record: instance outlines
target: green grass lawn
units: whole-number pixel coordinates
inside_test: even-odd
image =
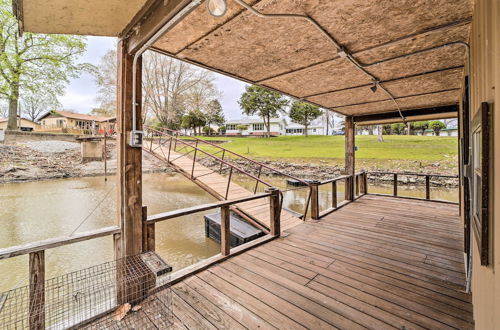
[[[458,142],[456,137],[401,136],[384,136],[385,143],[377,142],[377,136],[356,136],[356,144],[358,148],[356,155],[357,160],[362,164],[386,167],[384,162],[404,164],[417,164],[421,167],[437,163],[447,168],[452,169],[456,168]],[[254,159],[279,160],[302,162],[341,164],[344,160],[344,136],[282,136],[268,139],[264,138],[205,138],[209,140],[222,140],[227,141],[223,146],[230,150]]]

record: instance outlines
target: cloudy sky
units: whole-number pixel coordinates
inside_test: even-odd
[[[88,74],[84,74],[80,78],[71,80],[70,84],[67,86],[65,95],[59,98],[64,109],[71,110],[81,113],[88,113],[94,108],[98,106],[96,99],[97,86],[94,77]],[[241,111],[237,102],[245,87],[245,83],[239,81],[219,74],[215,74],[216,78],[215,82],[218,88],[223,94],[222,99],[220,100],[225,113],[226,119],[237,119],[242,117]],[[110,49],[114,47],[116,43],[116,38],[98,37],[88,37],[88,43],[87,52],[82,56],[81,61],[98,65],[101,57]]]

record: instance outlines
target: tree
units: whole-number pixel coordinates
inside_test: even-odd
[[[308,128],[312,121],[316,119],[323,114],[322,110],[319,107],[306,102],[296,101],[292,105],[289,114],[289,116],[292,122],[303,125],[304,127],[304,135],[308,137]]]
[[[142,79],[144,101],[143,106],[143,117],[146,117],[148,113],[152,113],[157,119],[168,127],[174,129],[180,127],[182,116],[187,113],[193,111],[205,111],[208,103],[220,94],[213,83],[214,77],[210,71],[196,68],[190,65],[175,59],[154,52],[148,51],[143,56],[143,81]]]
[[[116,108],[93,108],[90,113],[90,114],[98,116],[107,117],[112,117],[116,115]]]
[[[395,134],[399,135],[403,132],[406,126],[406,125],[402,123],[395,123],[390,125],[392,132],[397,133]]]
[[[117,71],[117,59],[116,48],[107,51],[101,58],[95,76],[95,80],[98,87],[96,100],[99,102],[99,110],[95,114],[93,110],[93,114],[99,115],[106,114],[106,116],[114,116],[116,113]],[[146,115],[142,117],[145,119]]]
[[[248,129],[248,125],[237,125],[236,128],[240,133],[241,135],[243,131]]]
[[[219,134],[225,134],[226,132],[226,126],[222,125],[223,126],[219,126],[218,131]]]
[[[21,96],[21,105],[22,112],[26,117],[32,121],[36,121],[36,120],[42,113],[46,113],[59,107],[60,103],[58,102],[57,98],[50,94],[44,97],[44,95],[38,95],[29,92]]]
[[[181,128],[185,129],[193,129],[194,135],[201,134],[201,129],[202,127],[206,125],[206,119],[204,115],[201,111],[197,110],[195,111],[191,111],[183,116],[180,124]],[[200,128],[198,131],[197,128]]]
[[[424,135],[426,129],[427,130],[429,127],[429,122],[427,121],[416,121],[418,122],[414,122],[413,125],[414,130],[421,131],[421,134]]]
[[[431,121],[429,124],[429,128],[433,130],[436,136],[439,136],[441,130],[446,128],[446,126],[443,122],[439,121]]]
[[[378,137],[378,142],[384,142],[383,133],[384,132],[383,127],[382,125],[378,125],[377,127]]]
[[[335,126],[335,114],[329,111],[330,110],[325,110],[323,113],[323,121],[325,124],[326,131],[326,135],[330,135],[330,131],[334,132],[333,131]]]
[[[238,102],[243,111],[243,113],[250,116],[253,115],[257,115],[263,119],[266,130],[266,136],[270,138],[270,120],[272,117],[276,117],[281,113],[285,113],[284,107],[288,106],[288,100],[278,93],[259,86],[247,86],[245,91]]]
[[[391,125],[389,124],[385,124],[387,125],[383,125],[382,128],[383,134],[389,135],[392,134]]]
[[[77,77],[84,71],[93,71],[94,67],[87,63],[76,63],[77,59],[86,51],[85,37],[53,34],[49,35],[28,33],[19,36],[17,21],[11,10],[11,0],[0,0],[0,95],[8,100],[9,106],[9,112],[8,129],[17,129],[17,116],[19,99],[22,94],[31,93],[41,95],[63,95],[65,86],[71,78]]]
[[[212,100],[208,103],[206,111],[205,110],[206,125],[210,127],[211,124],[219,125],[223,125],[225,123],[225,119],[222,107],[220,103],[217,99],[213,99],[215,100]]]

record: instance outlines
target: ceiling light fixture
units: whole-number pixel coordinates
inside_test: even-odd
[[[215,17],[220,17],[224,15],[227,11],[227,4],[226,0],[208,0],[207,3],[207,7],[210,14]]]

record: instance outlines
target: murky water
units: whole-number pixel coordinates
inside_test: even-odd
[[[115,179],[110,177],[106,183],[102,176],[0,185],[0,248],[23,244],[46,239],[70,235],[74,231],[83,232],[116,224],[115,202],[116,198]],[[205,236],[203,212],[158,223],[156,227],[156,251],[177,270],[220,252],[219,244]],[[216,201],[213,197],[179,174],[144,174],[143,185],[143,199],[148,208],[148,215]],[[45,251],[47,278],[59,275],[108,261],[113,260],[113,246],[110,236],[52,249]],[[0,292],[19,286],[27,284],[28,266],[28,256],[21,256],[5,260],[0,260]],[[284,206],[299,213],[303,213],[309,190],[303,188],[284,192]],[[458,197],[458,189],[432,188],[432,198],[456,201]],[[401,196],[424,197],[425,187],[400,186],[398,190]],[[332,195],[329,184],[320,188],[320,210],[327,209],[331,204]],[[369,185],[369,192],[380,193],[392,193],[392,185]],[[253,190],[256,182],[241,178],[235,178],[240,184]],[[281,188],[285,185],[284,180],[279,178],[268,178],[265,180]],[[344,189],[343,182],[338,183],[338,200],[342,202]],[[259,184],[258,191],[264,191],[265,187]]]

